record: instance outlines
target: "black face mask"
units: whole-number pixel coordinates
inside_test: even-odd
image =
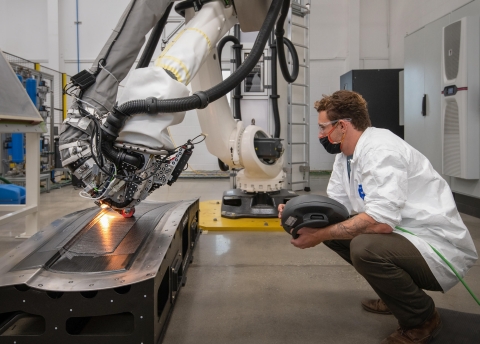
[[[328,138],[328,136],[324,136],[326,137],[319,138],[320,143],[322,144],[327,152],[331,154],[336,154],[341,153],[341,143],[331,143]]]

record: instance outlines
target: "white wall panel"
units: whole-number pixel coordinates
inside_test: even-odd
[[[365,58],[388,59],[389,55],[388,28],[388,20],[387,16],[388,10],[388,1],[382,0],[362,0],[360,3],[360,59]]]
[[[413,0],[390,1],[390,68],[403,68],[404,60],[404,37],[408,34],[421,27],[419,23],[421,22],[420,15],[421,0]]]
[[[104,45],[128,4],[130,0],[104,0],[100,1],[90,0],[79,0],[79,20],[81,23],[79,26],[80,60],[86,62],[93,62]],[[62,0],[59,7],[61,32],[60,39],[64,57],[66,63],[71,63],[77,60],[77,35],[75,22],[76,20],[76,4],[75,0]],[[178,23],[168,23],[165,29],[165,35],[169,35]],[[161,43],[160,42],[152,58],[154,61],[161,51]],[[176,19],[180,18],[171,10],[175,15]],[[146,38],[148,41],[149,33]],[[91,11],[94,7],[95,11]]]
[[[348,0],[348,22],[347,20],[348,28],[347,55],[345,60],[344,71],[345,73],[351,70],[360,69],[360,31],[361,33],[360,24],[360,0]]]
[[[0,31],[4,33],[0,37],[0,45],[1,49],[12,54],[31,60],[38,61],[48,61],[48,29],[46,20],[47,16],[47,0],[5,0],[0,3],[1,6],[0,11],[3,17],[0,23]]]
[[[310,152],[311,170],[331,170],[332,168],[335,156],[326,152],[319,142],[318,137],[318,114],[313,107],[314,102],[321,99],[323,94],[329,95],[339,89],[340,77],[344,71],[344,60],[333,60],[327,61],[323,60],[317,61],[313,60],[310,65],[310,83],[311,81],[310,94],[311,103],[310,112]]]
[[[100,1],[90,0],[79,0],[78,18],[81,23],[79,26],[79,40],[80,60],[91,61],[95,59],[115,27],[130,0],[104,0]],[[77,59],[77,34],[75,22],[76,22],[76,0],[61,0],[59,9],[60,19],[60,26],[63,32],[61,36],[61,46],[63,50],[65,62],[70,62]]]
[[[476,1],[473,1],[467,5],[460,8],[452,13],[449,17],[450,23],[454,21],[459,20],[464,17],[467,16],[476,16],[480,15],[480,1],[478,0],[474,0]]]
[[[310,64],[310,79],[311,87],[310,85],[312,106],[314,101],[320,99],[322,94],[330,94],[340,89],[340,77],[343,73],[344,60],[313,60]]]
[[[311,47],[310,54],[310,59],[324,59],[345,58],[347,55],[348,29],[348,0],[315,0],[311,6],[310,29],[311,35],[310,42]]]
[[[7,20],[6,4],[6,0],[0,0],[0,49],[4,49],[5,42],[7,38],[7,31],[5,27],[5,24]]]
[[[422,20],[421,27],[436,20],[442,17],[447,14],[452,12],[461,7],[475,0],[423,0],[423,9],[421,15]]]
[[[48,63],[45,64],[51,68],[56,70],[60,70],[60,58],[59,35],[59,11],[58,13],[59,5],[59,0],[47,0],[47,14],[48,18],[47,23],[47,30],[48,34],[47,39],[48,48],[47,46],[48,59]]]
[[[361,69],[388,69],[389,67],[389,60],[390,59],[387,58],[383,59],[361,59],[361,63],[360,65]]]

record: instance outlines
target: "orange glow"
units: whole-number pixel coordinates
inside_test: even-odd
[[[110,225],[113,220],[114,216],[110,215],[104,214],[100,219],[98,223],[100,225],[102,242],[105,245],[109,245],[109,244],[111,240],[112,232],[110,229]]]
[[[107,204],[103,204],[102,203],[101,208],[104,209],[108,208],[108,205]]]
[[[115,218],[114,217],[114,216],[104,214],[99,220],[102,231],[108,231],[108,230],[110,226],[111,219]]]

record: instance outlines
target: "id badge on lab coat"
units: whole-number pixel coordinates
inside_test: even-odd
[[[351,167],[349,187],[350,193],[349,198],[352,205],[353,210],[360,213],[365,211],[365,202],[364,200],[366,195],[363,189],[362,181],[359,181],[355,174],[355,167],[353,163],[351,163]],[[347,179],[348,181],[348,174]]]

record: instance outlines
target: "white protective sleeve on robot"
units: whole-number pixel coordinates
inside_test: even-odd
[[[221,72],[215,59],[216,44],[231,28],[237,21],[233,6],[226,8],[221,1],[204,4],[200,12],[195,12],[191,9],[186,11],[186,23],[184,29],[177,34],[155,62],[155,66],[132,71],[118,104],[122,104],[128,100],[143,99],[154,96],[160,99],[167,99],[183,97],[187,91],[186,86],[191,82],[193,91],[202,91],[222,82]],[[284,177],[282,157],[273,164],[266,164],[259,160],[255,153],[253,139],[259,130],[269,137],[260,127],[252,126],[245,128],[241,122],[235,123],[225,96],[203,109],[197,109],[202,132],[207,135],[206,142],[208,151],[233,168],[246,168],[238,174],[238,181],[241,188],[249,192],[262,191],[273,191],[281,189]],[[118,141],[158,149],[168,149],[174,146],[165,130],[168,126],[180,123],[183,119],[184,113],[162,114],[157,115],[139,114],[128,120],[120,133]],[[166,71],[175,76],[178,81],[172,79]]]
[[[216,44],[231,28],[237,21],[234,15],[233,6],[226,8],[222,2],[218,1],[205,4],[199,12],[192,18],[186,18],[185,26],[166,47],[155,62],[155,66],[132,70],[119,100],[119,105],[131,100],[153,97],[160,99],[170,99],[188,96],[189,92],[187,86],[195,76],[204,63],[210,53],[215,50]],[[172,149],[173,145],[166,130],[170,126],[182,122],[185,112],[180,113],[162,113],[157,115],[143,114],[136,115],[129,119],[121,131],[118,141],[158,149]],[[230,114],[226,114],[225,119],[235,128],[234,120]],[[167,74],[166,69],[178,79],[174,80]],[[186,13],[196,13],[192,10]],[[229,128],[222,127],[227,132]]]

